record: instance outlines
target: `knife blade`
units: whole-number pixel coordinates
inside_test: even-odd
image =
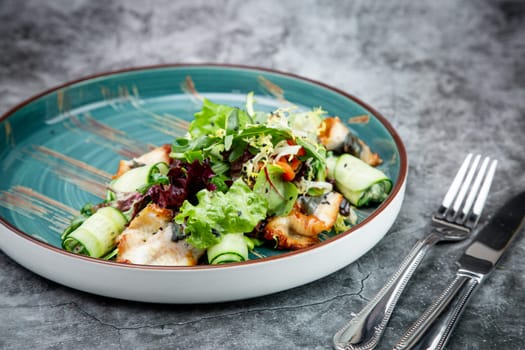
[[[503,254],[522,227],[525,221],[525,191],[514,196],[503,205],[489,222],[480,232],[457,261],[458,269],[455,279],[425,311],[420,317],[405,333],[394,347],[394,350],[418,349],[433,350],[443,349],[450,337],[469,299],[480,284],[493,270]]]
[[[511,198],[498,212],[479,233],[475,239],[468,247],[465,252],[458,260],[459,271],[464,273],[477,275],[481,278],[491,272],[510,243],[522,224],[525,213],[525,191]]]

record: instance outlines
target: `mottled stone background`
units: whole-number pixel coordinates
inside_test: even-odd
[[[485,215],[484,222],[509,195],[525,188],[525,2],[479,0],[363,1],[130,1],[82,0],[40,1],[0,0],[0,113],[44,89],[90,74],[132,66],[163,63],[198,62],[234,63],[266,67],[291,72],[330,84],[360,97],[386,115],[403,138],[409,154],[410,170],[406,199],[398,219],[384,240],[357,262],[319,281],[292,290],[251,300],[211,305],[153,305],[121,301],[85,294],[38,277],[0,252],[0,349],[330,349],[332,335],[340,325],[372,298],[414,243],[439,200],[459,162],[468,151],[486,154],[501,160]],[[525,298],[525,238],[523,232],[499,266],[473,298],[449,344],[448,349],[525,349]],[[454,270],[454,261],[467,243],[437,246],[423,263],[405,293],[389,325],[381,348],[387,349],[445,285]]]

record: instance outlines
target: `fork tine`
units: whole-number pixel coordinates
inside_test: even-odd
[[[460,209],[473,178],[480,160],[481,155],[477,155],[474,159],[464,180],[462,184],[459,192],[453,205],[452,210],[449,214],[450,220],[454,220]]]
[[[471,209],[475,199],[477,195],[483,179],[487,170],[488,164],[490,159],[489,157],[485,157],[481,165],[477,175],[472,186],[468,196],[456,222],[463,225]]]
[[[484,207],[491,185],[493,180],[497,165],[497,160],[493,160],[488,171],[478,196],[474,204],[473,208],[472,213],[465,224],[466,227],[472,228],[476,226],[478,222]]]
[[[445,218],[452,203],[460,187],[466,172],[469,166],[472,155],[470,152],[466,157],[455,176],[453,181],[450,186],[444,198],[440,207],[435,215],[437,219],[441,219]]]

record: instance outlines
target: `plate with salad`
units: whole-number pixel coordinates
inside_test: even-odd
[[[0,117],[1,167],[4,175],[0,180],[0,248],[17,262],[40,275],[65,285],[95,294],[131,300],[168,303],[220,302],[254,297],[281,291],[316,280],[352,263],[379,242],[393,224],[403,201],[407,172],[407,157],[402,141],[389,122],[373,108],[349,94],[322,83],[286,73],[254,67],[223,65],[164,65],[118,71],[85,78],[56,87],[27,100]]]

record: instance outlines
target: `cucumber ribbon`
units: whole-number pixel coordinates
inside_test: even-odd
[[[349,154],[344,154],[337,157],[332,156],[327,159],[328,175],[330,179],[335,180],[336,187],[348,201],[357,207],[365,206],[375,202],[382,202],[388,195],[392,188],[392,181],[380,170],[369,165],[360,159]]]
[[[126,218],[119,210],[112,207],[104,207],[97,210],[94,214],[89,217],[78,227],[67,235],[64,239],[62,244],[64,249],[68,251],[93,257],[98,258],[102,257],[110,252],[116,246],[115,239],[124,229],[127,222]]]

